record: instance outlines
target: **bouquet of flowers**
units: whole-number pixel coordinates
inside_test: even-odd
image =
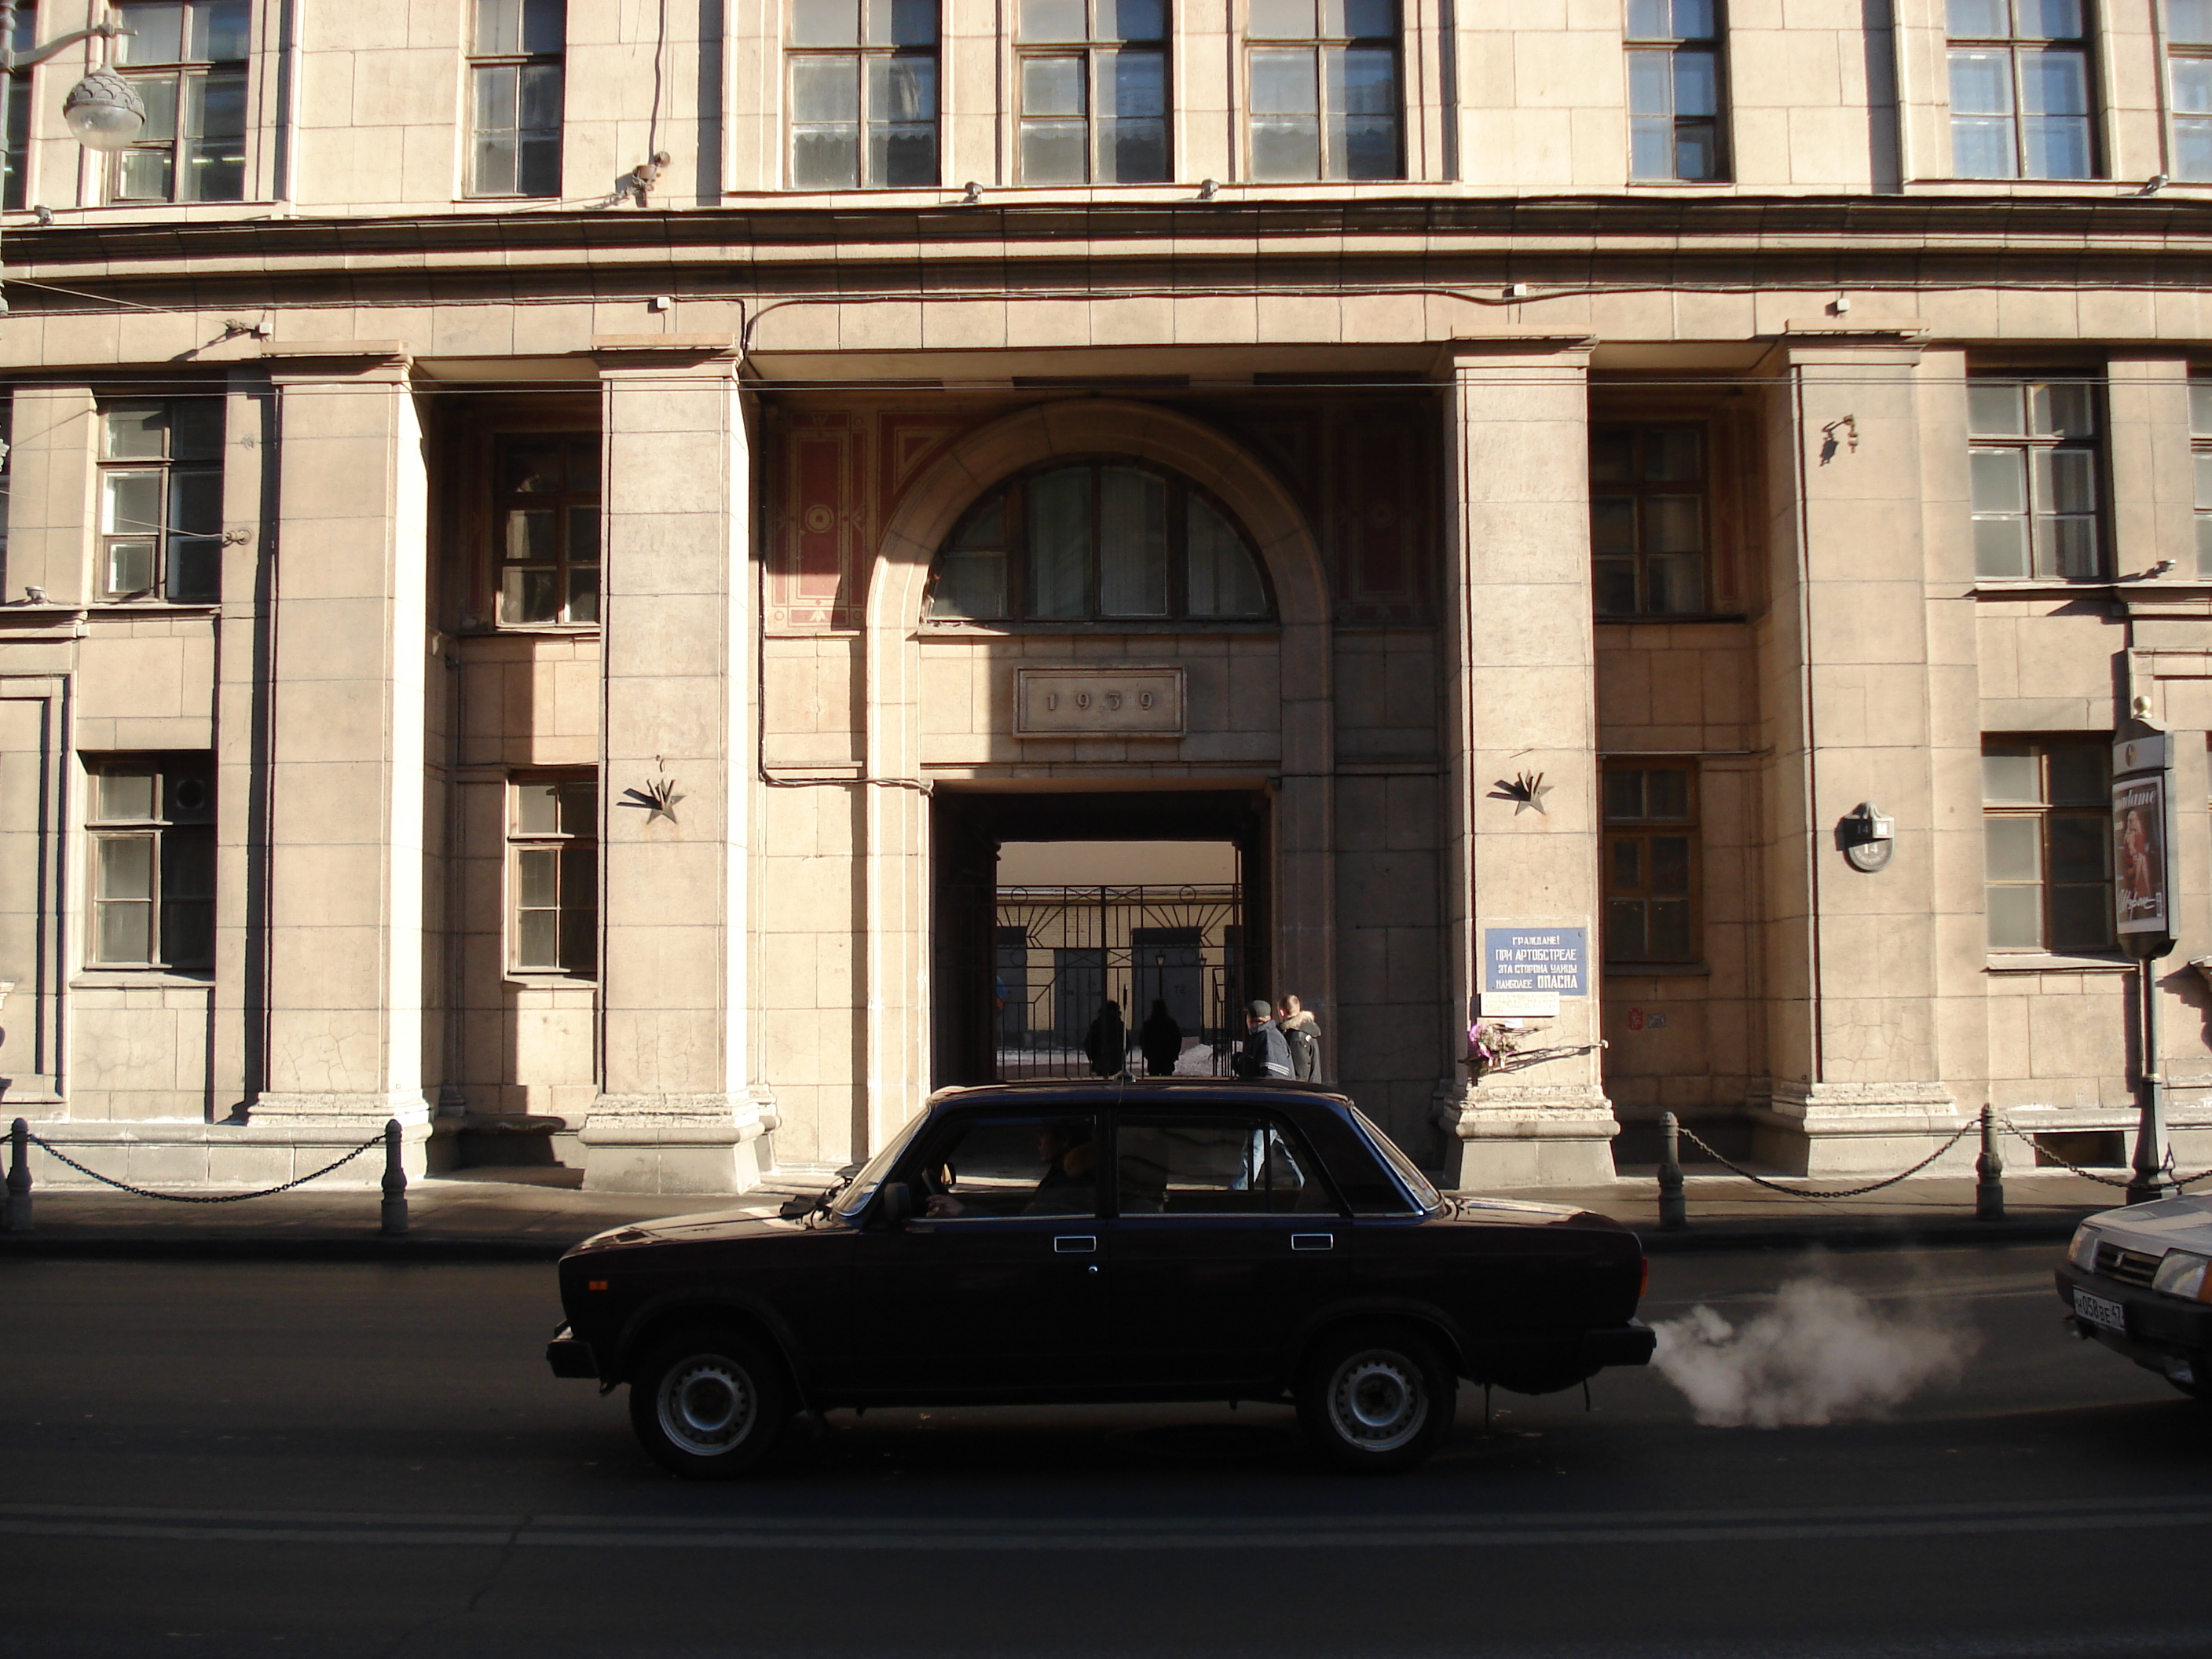
[[[1468,1063],[1473,1074],[1478,1078],[1492,1069],[1505,1069],[1525,1034],[1518,1024],[1477,1021],[1468,1027]]]

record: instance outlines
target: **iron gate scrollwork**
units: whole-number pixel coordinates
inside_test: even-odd
[[[1164,1002],[1182,1033],[1176,1074],[1210,1076],[1226,1073],[1228,1043],[1243,1028],[1236,1016],[1243,976],[1242,893],[1237,884],[1060,887],[1000,887],[996,889],[990,999],[995,1073],[1001,1080],[1092,1075],[1085,1040],[1103,1005],[1111,999],[1121,1010],[1131,1071],[1144,1075],[1139,1030],[1157,1000]]]

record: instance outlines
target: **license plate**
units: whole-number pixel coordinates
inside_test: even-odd
[[[2122,1304],[2075,1289],[2073,1292],[2074,1307],[2077,1316],[2087,1322],[2123,1334],[2126,1331],[2125,1313]]]

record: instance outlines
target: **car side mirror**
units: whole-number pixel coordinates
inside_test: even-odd
[[[884,1224],[892,1228],[901,1227],[914,1213],[911,1188],[905,1182],[891,1182],[883,1187],[878,1205],[878,1212]]]

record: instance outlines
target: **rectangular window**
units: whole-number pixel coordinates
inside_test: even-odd
[[[115,9],[129,32],[115,40],[116,64],[145,106],[148,118],[139,141],[115,155],[110,179],[110,200],[135,203],[240,201],[245,195],[246,73],[250,9],[246,0],[124,0]]]
[[[101,412],[100,597],[107,599],[162,599],[179,603],[212,602],[219,599],[224,403],[219,396],[103,406]]]
[[[1994,951],[2081,951],[2109,949],[2114,938],[2111,866],[2110,738],[2097,734],[1985,738],[1983,746],[1985,849],[1985,909],[1989,949]]]
[[[1971,494],[1978,576],[1990,579],[2103,580],[2105,572],[2100,522],[2101,485],[2094,391],[2084,383],[1984,380],[1969,384]]]
[[[213,966],[215,849],[212,755],[204,752],[87,757],[90,801],[88,817],[90,909],[87,962],[91,966],[204,970]]]
[[[600,447],[597,434],[504,437],[497,447],[493,514],[500,623],[504,624],[595,624],[599,620]]]
[[[2196,570],[2199,578],[2212,578],[2212,381],[2193,381],[2190,387],[2195,518]]]
[[[1705,577],[1708,551],[1707,434],[1702,425],[1596,425],[1590,431],[1591,522],[1595,611],[1601,617],[1700,614],[1708,609]]]
[[[9,527],[12,518],[12,393],[0,393],[0,596],[9,592],[6,578]]]
[[[586,978],[595,975],[599,893],[596,778],[589,775],[541,775],[512,781],[509,837],[513,967],[520,971],[556,972]]]
[[[937,75],[939,23],[936,0],[792,0],[787,55],[791,185],[797,190],[823,190],[934,185],[939,182]]]
[[[1697,775],[1686,763],[1656,764],[1639,759],[1632,763],[1606,762],[1603,772],[1605,912],[1604,952],[1607,964],[1686,963],[1698,961],[1698,901],[1699,873]]]
[[[564,95],[565,0],[475,0],[471,60],[472,125],[469,192],[471,196],[554,198],[561,194],[562,124]]]
[[[1116,1136],[1120,1212],[1126,1214],[1245,1215],[1301,1212],[1336,1213],[1337,1206],[1304,1152],[1273,1120],[1253,1114],[1195,1118],[1179,1114],[1172,1117],[1123,1117]]]
[[[1721,60],[1715,0],[1628,0],[1626,20],[1632,180],[1719,180],[1726,173],[1721,139]]]
[[[33,105],[32,71],[27,69],[14,71],[9,78],[8,110],[4,145],[4,177],[0,177],[0,208],[21,210],[28,204],[28,143]],[[38,33],[35,6],[25,3],[16,9],[12,47],[19,56],[35,49]]]
[[[1097,1214],[1099,1181],[1097,1121],[1094,1115],[1081,1114],[952,1119],[922,1150],[914,1174],[915,1203],[927,1216],[945,1219],[977,1220],[1021,1216],[1091,1216]]]
[[[2212,0],[2164,0],[2172,122],[2172,162],[2177,179],[2196,182],[2212,181]]]
[[[1395,0],[1252,0],[1248,28],[1248,70],[1252,176],[1260,182],[1393,179],[1404,177],[1400,137],[1399,30]]]
[[[1160,182],[1170,177],[1165,21],[1164,0],[1020,0],[1021,181],[1030,185]]]
[[[1947,0],[1953,173],[1961,178],[2087,179],[2094,176],[2086,0]]]

